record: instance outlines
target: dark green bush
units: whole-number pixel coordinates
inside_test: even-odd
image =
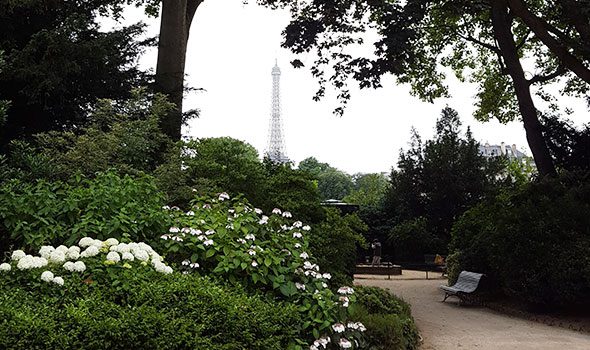
[[[85,236],[101,239],[114,238],[124,238],[136,241],[146,241],[158,237],[168,229],[168,217],[161,209],[165,199],[155,186],[151,177],[145,175],[134,177],[127,176],[121,177],[113,172],[98,174],[95,179],[75,178],[68,183],[59,181],[51,182],[40,180],[34,183],[27,183],[17,180],[9,181],[0,186],[0,229],[11,239],[3,242],[2,251],[6,251],[9,245],[29,249],[38,248],[44,244],[65,244],[70,245]]]
[[[365,243],[362,233],[366,232],[367,227],[355,214],[351,215],[341,216],[340,210],[334,209],[326,209],[326,220],[315,227],[313,234],[309,235],[310,243],[310,251],[325,272],[329,272],[332,276],[331,285],[336,286],[347,285],[352,283],[353,276],[356,258],[357,245],[363,246]]]
[[[497,197],[493,202],[480,204],[467,212],[458,220],[453,229],[453,239],[451,248],[455,253],[456,262],[450,261],[453,271],[468,270],[486,273],[489,281],[498,286],[506,295],[515,297],[532,305],[584,305],[590,297],[590,185],[589,174],[565,174],[556,179],[545,179],[537,183],[533,183],[516,192]]]
[[[419,335],[413,319],[411,315],[411,310],[409,304],[384,289],[372,287],[357,286],[355,289],[357,297],[357,304],[353,311],[353,315],[366,326],[367,330],[365,333],[368,343],[371,344],[370,349],[377,350],[412,350],[417,348]]]
[[[246,295],[236,288],[226,289],[208,279],[189,275],[158,275],[151,280],[132,280],[133,287],[129,291],[124,305],[114,301],[107,288],[87,288],[85,293],[74,292],[56,287],[60,291],[53,293],[32,293],[16,286],[0,282],[3,292],[0,296],[0,348],[5,349],[217,349],[285,349],[298,335],[298,313],[293,305],[265,301],[258,297]]]

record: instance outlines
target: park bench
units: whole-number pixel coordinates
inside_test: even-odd
[[[459,298],[461,302],[463,302],[471,298],[473,294],[477,289],[483,274],[475,273],[474,272],[462,271],[459,276],[456,282],[453,286],[447,286],[441,285],[440,288],[445,292],[445,296],[443,302],[450,296],[455,296]]]
[[[424,256],[426,279],[429,279],[428,272],[431,271],[438,271],[442,273],[442,276],[445,276],[446,272],[446,263],[442,263],[442,264],[436,262],[436,254],[425,254]],[[445,259],[444,255],[442,258]]]
[[[401,266],[397,265],[393,265],[392,263],[388,262],[384,262],[379,265],[375,266],[369,265],[356,265],[354,273],[357,274],[380,275],[387,275],[390,280],[392,275],[401,275],[402,273]]]

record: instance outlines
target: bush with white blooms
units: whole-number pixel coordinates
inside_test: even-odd
[[[37,255],[28,254],[21,250],[12,251],[10,262],[0,263],[0,276],[10,274],[18,274],[28,271],[35,273],[42,271],[39,277],[41,281],[54,284],[62,287],[67,279],[57,274],[83,274],[92,275],[93,271],[88,271],[88,266],[101,267],[115,266],[127,269],[133,269],[132,263],[147,268],[152,268],[156,271],[163,274],[169,274],[173,272],[172,268],[163,262],[163,257],[156,252],[151,246],[143,242],[120,243],[116,238],[110,238],[104,241],[84,236],[77,245],[68,247],[63,245],[57,247],[49,246],[42,246],[39,250]]]

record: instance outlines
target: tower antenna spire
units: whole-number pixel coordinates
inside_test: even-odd
[[[283,137],[283,129],[281,117],[280,90],[280,81],[281,71],[278,65],[278,61],[275,57],[275,65],[271,70],[272,79],[271,116],[269,130],[269,136],[266,155],[270,160],[276,163],[285,163],[289,161],[288,157],[286,156],[285,143]]]

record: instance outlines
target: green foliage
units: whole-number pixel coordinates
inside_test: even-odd
[[[388,241],[393,247],[396,253],[396,260],[405,261],[413,261],[420,260],[425,252],[440,252],[446,250],[446,248],[439,238],[433,233],[428,221],[425,217],[418,217],[400,223],[394,227],[389,234]]]
[[[35,135],[35,144],[38,154],[29,155],[47,159],[49,173],[45,174],[44,178],[54,178],[67,179],[78,171],[87,176],[93,176],[97,172],[115,169],[122,174],[137,174],[141,172],[153,172],[159,164],[164,162],[163,153],[169,146],[168,141],[159,128],[159,121],[165,117],[172,106],[163,95],[150,93],[144,88],[132,90],[130,98],[121,103],[110,100],[99,100],[89,117],[88,126],[76,132],[49,132]],[[20,151],[21,155],[35,153]],[[26,171],[31,171],[35,167],[30,165]]]
[[[322,200],[336,199],[340,200],[350,194],[353,189],[354,185],[352,178],[347,174],[333,167],[326,163],[320,163],[313,157],[309,157],[300,162],[298,168],[311,174],[318,181],[318,188]]]
[[[0,50],[4,51],[5,66],[0,75],[0,100],[11,101],[6,123],[0,131],[0,148],[3,152],[9,142],[19,137],[29,137],[34,134],[51,130],[76,130],[87,122],[88,107],[101,98],[121,100],[129,96],[129,92],[133,87],[148,84],[148,77],[138,69],[137,58],[145,47],[153,44],[152,40],[139,39],[144,30],[144,25],[136,24],[106,32],[97,21],[98,13],[107,14],[110,6],[121,2],[113,0],[92,0],[83,2],[78,1],[70,2],[9,1],[3,3],[0,9],[0,31],[3,39],[0,44]]]
[[[16,179],[4,183],[0,188],[0,215],[2,230],[6,232],[11,241],[2,243],[31,248],[37,248],[44,244],[54,244],[60,241],[70,245],[81,237],[88,236],[104,239],[111,237],[131,239],[139,241],[149,240],[158,236],[167,229],[167,216],[160,210],[164,202],[163,197],[156,187],[152,178],[144,175],[133,178],[129,176],[120,177],[113,172],[101,173],[94,179],[88,179],[79,176],[66,183],[61,181],[51,182],[40,180],[33,183],[26,183]],[[2,250],[6,250],[8,246],[4,246]]]
[[[390,240],[396,251],[396,257],[410,257],[422,260],[421,255],[427,253],[445,254],[446,246],[450,240],[450,230],[455,219],[465,211],[489,195],[493,195],[501,178],[504,162],[502,158],[488,160],[479,153],[479,145],[473,138],[469,130],[462,136],[460,129],[461,124],[457,112],[448,107],[443,110],[436,124],[437,134],[433,140],[429,140],[424,143],[414,131],[410,150],[401,153],[398,163],[398,170],[393,170],[391,176],[391,185],[386,200],[386,213],[392,220],[393,231],[390,235]]]
[[[371,209],[380,207],[383,203],[389,182],[387,177],[380,173],[371,173],[367,174],[356,174],[353,176],[354,188],[343,200],[348,203],[358,204],[361,208],[361,210],[366,209]]]
[[[0,298],[0,316],[4,322],[0,334],[0,346],[4,349],[41,349],[50,348],[73,349],[179,349],[183,348],[216,349],[286,349],[298,333],[299,318],[294,306],[283,303],[266,301],[259,297],[247,295],[239,289],[223,287],[209,279],[190,275],[143,275],[136,272],[124,275],[129,286],[125,294],[125,303],[115,300],[111,292],[114,287],[107,285],[103,288],[87,287],[81,281],[78,287],[66,290],[56,286],[47,286],[54,290],[42,290],[28,291],[19,285],[7,284],[0,274],[0,282],[3,292]]]
[[[569,171],[575,171],[577,170],[586,171],[590,170],[590,124],[586,124],[577,129],[572,122],[566,119],[561,119],[556,115],[545,115],[542,119],[544,135],[546,136],[548,146],[558,168]]]
[[[228,137],[206,138],[185,142],[182,146],[182,163],[185,175],[189,179],[208,179],[209,192],[219,192],[226,191],[233,196],[242,194],[252,202],[259,203],[264,196],[263,190],[264,182],[264,168],[258,157],[258,152],[254,147],[244,142]]]
[[[495,199],[481,204],[466,212],[453,227],[453,239],[451,248],[454,253],[453,271],[467,270],[486,273],[492,285],[496,285],[507,295],[515,297],[524,302],[535,305],[582,305],[588,301],[590,286],[590,217],[590,182],[587,174],[575,174],[567,173],[556,179],[544,179],[537,183],[532,183],[517,191],[499,196]]]
[[[357,300],[357,306],[353,314],[367,326],[367,330],[366,334],[368,341],[372,345],[369,349],[378,350],[410,350],[417,349],[419,340],[418,331],[412,318],[409,304],[398,298],[386,290],[375,287],[367,287],[359,286],[356,288]]]
[[[306,334],[300,341],[304,344],[327,335],[333,337],[333,343],[343,335],[362,342],[362,337],[352,329],[342,334],[333,331],[331,326],[337,323],[345,323],[349,318],[347,306],[354,303],[355,296],[345,288],[336,293],[329,289],[327,283],[331,277],[328,273],[319,273],[319,268],[310,252],[309,236],[314,234],[310,227],[298,221],[289,220],[292,214],[276,209],[267,217],[258,209],[254,208],[244,201],[229,198],[225,192],[216,198],[210,199],[196,199],[192,204],[192,209],[188,212],[172,209],[169,212],[175,226],[170,228],[170,233],[162,236],[163,242],[169,258],[179,263],[185,271],[216,276],[233,284],[243,285],[247,290],[268,294],[269,298],[287,300],[295,304],[303,320],[301,328]]]
[[[367,244],[362,234],[366,232],[367,228],[366,224],[362,222],[356,214],[341,216],[340,210],[334,209],[326,209],[326,220],[316,226],[312,234],[309,239],[310,251],[316,258],[319,265],[323,267],[325,272],[332,274],[331,285],[335,286],[342,285],[351,284],[352,282],[356,258],[357,247],[363,247]]]

